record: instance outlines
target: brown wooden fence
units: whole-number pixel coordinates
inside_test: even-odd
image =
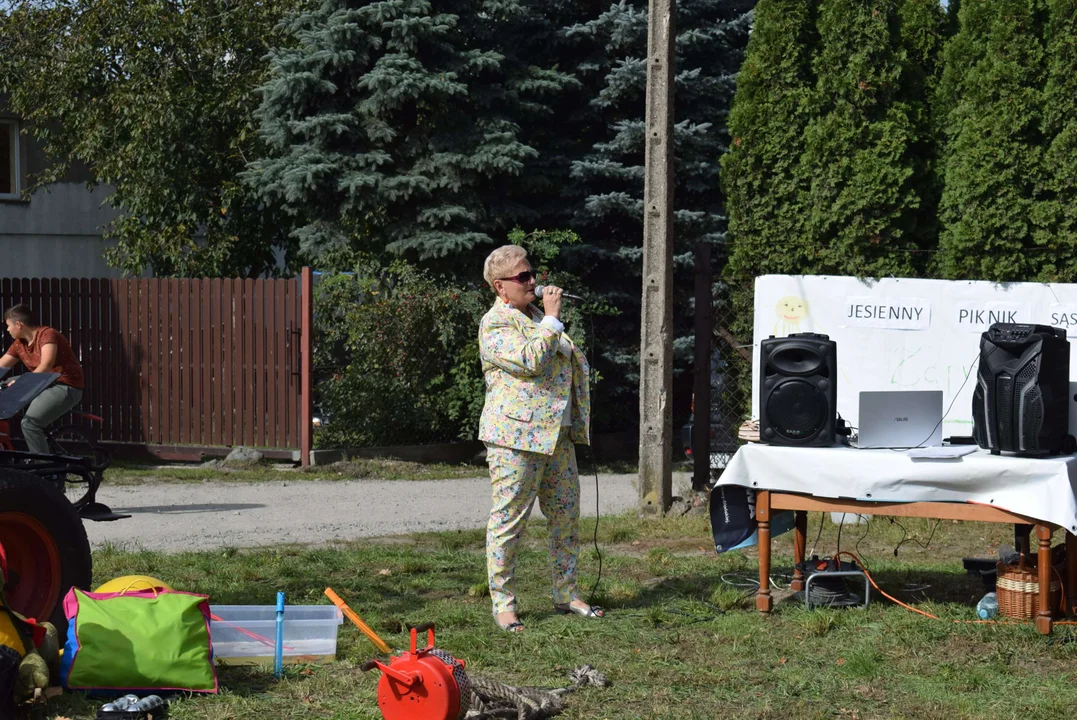
[[[163,458],[188,458],[219,453],[230,446],[243,445],[267,449],[272,457],[300,455],[306,465],[310,456],[310,364],[311,272],[305,268],[301,279],[153,279],[131,280],[91,279],[0,279],[0,308],[26,302],[35,311],[39,323],[60,330],[71,342],[86,375],[86,391],[78,410],[104,417],[101,436],[104,441],[142,447]]]

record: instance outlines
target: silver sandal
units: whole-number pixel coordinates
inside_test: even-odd
[[[519,619],[503,624],[499,621],[495,614],[494,621],[498,628],[504,631],[512,633],[517,633],[523,631],[525,627],[523,623]]]
[[[600,618],[604,617],[604,610],[600,606],[594,605],[589,605],[586,607],[581,607],[575,606],[571,604],[554,604],[555,611],[561,614],[575,614],[589,618]]]

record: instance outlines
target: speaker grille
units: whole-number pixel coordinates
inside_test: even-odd
[[[1017,375],[1017,387],[1019,389],[1029,382],[1036,380],[1039,372],[1039,355],[1032,361],[1025,365]]]
[[[798,379],[790,379],[780,384],[772,391],[767,399],[767,414],[774,431],[780,436],[790,440],[803,441],[819,433],[827,423],[828,403],[826,395],[810,382]]]
[[[1003,375],[996,378],[996,396],[995,413],[1000,435],[1000,442],[1003,447],[1015,447],[1014,434],[1016,427],[1014,408],[1014,384],[1012,376]]]
[[[1013,414],[1010,420],[1013,430],[1013,446],[1019,450],[1033,452],[1038,450],[1035,439],[1042,423],[1041,394],[1038,387],[1032,387],[1026,391],[1025,388],[1031,383],[1036,383],[1039,375],[1039,361],[1041,356],[1037,356],[1018,371],[1014,384],[1014,393]]]
[[[1039,387],[1035,386],[1028,391],[1025,402],[1019,408],[1020,415],[1017,425],[1018,430],[1017,434],[1018,446],[1022,451],[1033,452],[1049,449],[1039,447],[1038,439],[1043,423],[1042,393]]]

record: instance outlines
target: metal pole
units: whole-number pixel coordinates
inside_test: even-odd
[[[281,678],[283,670],[283,627],[285,608],[285,594],[282,590],[277,592],[276,613],[276,628],[274,654],[274,674],[277,679]]]
[[[672,500],[672,439],[670,398],[672,385],[672,283],[673,229],[673,109],[676,0],[649,0],[646,111],[642,323],[640,389],[640,510],[648,514],[665,514]]]
[[[300,458],[302,466],[310,466],[313,446],[313,390],[312,386],[313,344],[313,275],[311,267],[303,267],[301,273],[301,314],[300,407],[301,422],[300,433]]]
[[[693,489],[697,491],[706,491],[710,481],[710,457],[711,389],[712,315],[712,281],[710,245],[705,242],[697,242],[695,250],[695,317],[694,418],[692,442],[694,466]]]

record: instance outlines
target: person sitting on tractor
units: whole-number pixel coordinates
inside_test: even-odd
[[[59,332],[51,327],[38,325],[30,308],[23,304],[18,304],[5,311],[4,318],[8,332],[14,340],[4,355],[0,357],[0,368],[12,368],[21,361],[28,370],[35,373],[53,372],[60,374],[57,383],[37,396],[26,410],[21,422],[23,436],[30,453],[49,454],[49,447],[44,430],[50,425],[81,402],[84,386],[83,371],[68,340]]]

